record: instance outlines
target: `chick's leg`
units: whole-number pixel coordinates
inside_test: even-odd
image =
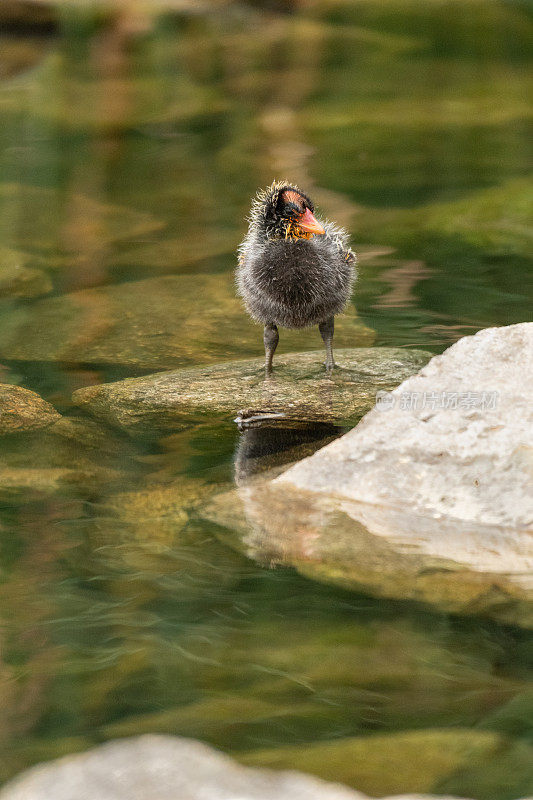
[[[334,318],[333,316],[319,324],[319,329],[325,345],[326,353],[326,357],[325,366],[327,371],[331,371],[335,366],[332,346],[334,330]]]
[[[272,372],[272,363],[274,354],[279,341],[279,335],[277,326],[273,323],[268,323],[264,328],[265,363],[265,373],[268,377]]]

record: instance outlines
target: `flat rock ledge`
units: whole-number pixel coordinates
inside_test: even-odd
[[[202,743],[193,740],[167,736],[146,735],[140,737],[113,741],[81,754],[67,756],[51,763],[37,766],[27,771],[0,790],[0,800],[73,800],[172,800],[273,800],[368,800],[367,796],[339,784],[327,782],[299,772],[252,768],[241,766],[228,757]],[[402,795],[403,800],[429,800],[430,795]]]
[[[324,352],[318,351],[281,355],[276,358],[274,375],[268,380],[264,379],[264,359],[233,361],[211,366],[174,370],[81,389],[74,393],[73,399],[76,404],[107,423],[131,432],[172,430],[191,421],[204,421],[206,417],[232,418],[245,409],[244,416],[268,414],[283,420],[309,420],[342,424],[353,422],[374,406],[377,391],[389,391],[422,367],[432,355],[424,351],[381,347],[336,350],[337,367],[329,378],[323,367]]]

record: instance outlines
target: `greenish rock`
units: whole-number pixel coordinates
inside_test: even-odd
[[[102,552],[100,560],[102,570],[126,570],[163,584],[174,583],[182,601],[201,595],[216,575],[218,588],[234,585],[247,561],[239,553],[223,544],[212,534],[191,520],[197,508],[203,506],[220,485],[207,483],[184,476],[158,483],[156,477],[145,481],[142,489],[133,488],[123,491],[111,491],[92,507],[92,516],[85,521],[84,531],[93,549]]]
[[[0,252],[0,299],[9,298],[31,298],[49,294],[53,287],[50,277],[41,270],[26,266],[30,261],[29,255],[4,248]]]
[[[259,730],[286,725],[294,735],[304,734],[312,724],[316,735],[331,728],[338,714],[335,708],[325,704],[319,709],[311,702],[301,702],[282,704],[251,696],[228,693],[164,711],[131,717],[107,726],[103,732],[106,738],[116,738],[147,733],[165,733],[196,737],[225,749],[239,747],[246,738],[253,738]]]
[[[359,348],[336,351],[337,367],[330,377],[324,372],[322,351],[277,356],[273,378],[265,380],[263,359],[228,362],[207,367],[171,371],[78,390],[73,395],[74,402],[100,419],[129,431],[173,429],[181,423],[204,419],[207,414],[227,418],[244,410],[244,417],[250,418],[265,414],[285,420],[312,420],[337,423],[355,420],[374,405],[377,391],[390,389],[420,369],[432,357],[428,352],[395,348]]]
[[[36,393],[22,387],[8,384],[0,384],[0,435],[29,431],[33,431],[48,427],[61,420],[61,415],[55,410],[53,406],[44,400]]]
[[[222,232],[220,230],[212,231],[208,229],[196,236],[191,235],[178,238],[170,239],[159,236],[155,241],[142,245],[135,243],[134,247],[128,248],[110,255],[109,262],[113,269],[122,268],[127,268],[133,271],[142,269],[153,275],[166,275],[178,268],[180,273],[194,271],[197,267],[198,262],[219,259],[227,255],[233,261],[236,245],[234,231]]]
[[[286,747],[258,750],[237,756],[243,764],[277,769],[295,769],[316,775],[324,779],[337,780],[373,796],[381,796],[391,793],[420,793],[436,791],[445,783],[453,783],[454,791],[463,796],[463,781],[455,776],[463,769],[489,769],[508,780],[513,777],[507,768],[505,755],[516,754],[516,746],[512,741],[491,732],[456,728],[452,729],[429,729],[330,741],[304,746]],[[518,759],[524,775],[524,768],[531,776],[533,769],[533,747],[525,748],[518,744]],[[469,790],[479,797],[474,786]]]
[[[131,455],[131,448],[112,431],[93,420],[80,416],[62,417],[56,422],[51,425],[47,432],[52,436],[57,437],[61,440],[66,440],[70,446],[77,446],[90,452],[98,451],[108,455],[112,454],[118,456]]]
[[[0,499],[6,503],[27,503],[32,496],[51,495],[60,494],[68,491],[74,481],[81,483],[89,476],[87,471],[80,472],[75,469],[67,467],[13,467],[0,463]],[[104,476],[109,479],[111,475]]]
[[[379,730],[393,731],[434,727],[474,726],[480,717],[525,686],[527,681],[493,673],[495,655],[486,644],[486,634],[468,623],[460,635],[452,634],[446,622],[430,615],[422,627],[403,616],[368,620],[350,612],[368,607],[362,597],[347,603],[347,617],[341,621],[328,614],[319,620],[314,616],[319,606],[308,604],[307,595],[296,616],[283,616],[283,625],[279,625],[279,607],[265,596],[265,611],[253,614],[250,628],[240,625],[235,616],[226,637],[214,637],[210,619],[181,633],[173,648],[155,640],[148,659],[166,670],[167,684],[156,698],[151,687],[149,713],[132,713],[129,709],[121,720],[111,719],[108,734],[123,735],[160,730],[186,733],[237,751],[255,749],[267,742],[296,745],[344,736],[373,735]],[[95,713],[104,714],[109,700],[95,685],[90,691],[94,695]],[[129,694],[132,679],[128,675],[120,684]],[[243,698],[250,700],[250,709],[246,713]],[[209,584],[203,583],[209,600]],[[122,691],[116,682],[113,691]]]
[[[35,302],[30,306],[5,310],[0,319],[0,357],[8,359],[124,365],[145,369],[163,369],[259,353],[263,350],[262,329],[250,320],[235,292],[233,275],[167,276],[85,290]],[[338,317],[336,340],[338,347],[367,345],[373,342],[373,333],[358,320],[352,306],[346,314]],[[282,332],[280,352],[319,343],[318,329]]]
[[[202,518],[220,526],[219,534],[224,541],[262,564],[280,564],[294,567],[306,577],[376,596],[429,603],[445,611],[463,614],[481,614],[503,622],[533,628],[533,600],[530,576],[517,566],[517,554],[526,552],[530,534],[493,526],[422,517],[405,510],[356,503],[314,493],[269,479],[269,474],[213,498],[200,511]],[[498,563],[494,563],[494,550],[498,551]]]
[[[189,523],[185,509],[172,520],[144,518],[135,523],[104,515],[85,522],[84,531],[92,547],[106,549],[99,561],[103,569],[113,574],[122,573],[140,575],[145,583],[178,596],[183,603],[200,602],[207,592],[211,592],[214,579],[219,592],[238,583],[247,565],[246,559],[236,552],[225,546],[213,535],[206,535],[205,531]],[[184,655],[178,646],[178,654]]]
[[[236,752],[256,749],[258,741],[268,736],[278,742],[289,744],[298,742],[302,749],[334,736],[336,731],[362,729],[372,716],[393,725],[412,725],[416,716],[425,712],[425,720],[453,719],[460,705],[459,699],[439,685],[432,671],[437,668],[435,660],[439,648],[420,637],[418,690],[415,677],[407,668],[413,661],[400,651],[400,640],[407,644],[414,633],[399,629],[396,640],[391,628],[389,644],[398,660],[396,664],[387,664],[391,654],[383,640],[378,658],[369,651],[374,639],[356,629],[353,637],[335,625],[335,632],[315,631],[312,637],[301,637],[295,631],[292,645],[281,646],[267,627],[265,647],[251,650],[247,660],[244,653],[239,653],[233,662],[229,652],[221,668],[227,676],[233,667],[236,677],[239,663],[248,679],[258,672],[258,664],[262,665],[263,676],[255,675],[255,684],[248,684],[245,692],[219,690],[210,696],[176,707],[150,713],[130,715],[101,729],[106,739],[150,733],[166,733],[197,737],[216,746]],[[474,706],[482,707],[488,700],[482,693],[471,709],[471,720],[475,720]],[[364,662],[360,667],[350,668],[349,655]],[[371,664],[377,668],[372,677],[362,671]],[[453,666],[448,654],[441,650],[446,666]],[[279,702],[283,678],[286,684],[286,693]],[[378,638],[385,634],[385,626],[373,632]],[[485,689],[489,694],[490,677],[485,675]],[[326,651],[327,643],[337,650],[330,655]],[[266,641],[274,646],[269,658]],[[424,697],[416,698],[422,685]],[[340,635],[335,646],[334,633]],[[429,662],[423,666],[424,654]],[[296,648],[303,649],[298,656]],[[260,662],[251,660],[260,656]]]
[[[98,508],[100,527],[105,527],[112,532],[107,541],[130,543],[137,541],[148,543],[155,549],[173,545],[188,523],[191,510],[204,503],[217,488],[216,484],[207,485],[180,475],[180,478],[164,484],[147,483],[143,489],[136,489],[110,494]],[[104,518],[107,522],[107,526],[101,526]]]
[[[59,188],[54,189],[17,183],[0,183],[0,206],[4,214],[1,229],[3,244],[10,249],[29,251],[47,257],[45,263],[47,267],[90,267],[94,259],[98,260],[110,244],[127,242],[132,238],[146,236],[165,227],[163,223],[150,213],[133,209],[129,207],[106,203],[80,192],[64,195]],[[9,96],[5,100],[9,108]],[[7,107],[4,101],[2,107]]]
[[[517,657],[518,631],[507,632],[503,651],[500,644],[502,632],[475,620],[456,621],[358,597],[353,599],[294,578],[287,583],[268,570],[260,574],[249,563],[225,572],[222,546],[210,548],[210,531],[199,525],[194,537],[181,529],[174,540],[152,541],[150,511],[146,505],[143,539],[140,522],[136,540],[129,540],[119,518],[114,529],[102,519],[101,539],[77,526],[73,531],[51,519],[49,537],[62,564],[75,562],[75,572],[85,578],[81,586],[68,579],[73,569],[52,573],[51,584],[43,597],[42,546],[35,535],[34,563],[22,573],[19,567],[4,587],[1,597],[13,639],[28,642],[27,630],[37,609],[47,619],[58,619],[48,642],[29,640],[37,652],[36,664],[21,658],[16,640],[6,652],[6,660],[19,656],[15,669],[37,680],[52,662],[58,678],[51,697],[45,687],[35,703],[41,744],[84,725],[99,742],[108,735],[108,727],[124,724],[123,733],[181,725],[192,732],[196,712],[205,732],[197,736],[241,752],[285,743],[305,747],[305,743],[407,728],[470,726],[527,685]],[[21,743],[19,769],[33,761],[34,746],[26,754]],[[17,613],[22,588],[35,599]],[[240,581],[233,591],[224,590],[230,579]],[[243,698],[250,698],[250,711],[246,713]],[[260,594],[242,593],[254,585]],[[19,748],[18,740],[9,744],[9,752]],[[87,648],[88,635],[95,644]],[[24,723],[23,710],[16,719]],[[59,569],[53,561],[48,569]],[[97,589],[106,586],[105,596]]]
[[[89,497],[95,490],[105,488],[111,490],[122,482],[129,466],[124,464],[124,455],[132,449],[118,441],[114,432],[104,430],[92,420],[62,418],[54,409],[53,414],[48,410],[48,424],[43,427],[44,415],[39,411],[35,429],[23,429],[18,432],[4,435],[0,460],[0,500],[10,504],[20,504],[40,496]]]
[[[526,741],[504,740],[492,759],[474,759],[461,767],[453,774],[440,780],[434,788],[435,793],[465,797],[470,796],[486,800],[496,797],[506,800],[514,800],[519,797],[531,798],[533,791],[533,747]]]
[[[205,487],[198,481],[191,480],[182,475],[179,480],[163,485],[147,485],[143,488],[122,492],[112,495],[106,499],[105,508],[125,522],[132,523],[151,521],[161,521],[179,529],[186,518],[184,508],[198,502],[206,493]],[[154,532],[152,526],[151,533],[151,538]]]
[[[514,696],[505,705],[501,706],[485,717],[480,723],[480,727],[484,729],[496,730],[504,732],[515,737],[521,737],[533,742],[533,688]]]

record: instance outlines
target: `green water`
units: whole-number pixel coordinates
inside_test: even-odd
[[[308,190],[327,215],[347,226],[362,258],[354,302],[370,342],[442,350],[462,335],[531,318],[531,59],[533,24],[529,2],[324,1],[305,4],[230,3],[199,13],[148,15],[126,9],[121,16],[63,8],[55,31],[15,27],[0,36],[3,57],[0,84],[0,268],[0,351],[0,380],[36,390],[67,416],[78,419],[70,394],[82,386],[168,367],[256,355],[262,350],[260,330],[242,336],[230,278],[251,195],[275,177],[289,177]],[[134,440],[82,420],[78,434],[37,433],[3,437],[0,461],[0,698],[0,779],[7,779],[32,763],[89,747],[108,738],[152,731],[198,737],[251,763],[292,766],[351,784],[372,795],[427,791],[493,800],[511,800],[533,792],[533,637],[527,629],[503,627],[483,617],[453,617],[415,604],[375,599],[308,581],[287,569],[269,569],[234,551],[197,513],[206,498],[232,485],[239,434],[232,422],[206,421],[167,437]],[[235,314],[235,338],[220,338],[215,321]],[[285,346],[296,351],[319,344],[313,332]],[[22,286],[13,297],[12,265]]]

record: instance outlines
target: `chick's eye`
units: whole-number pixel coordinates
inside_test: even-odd
[[[297,214],[301,213],[301,209],[294,203],[290,202],[285,205],[285,211],[287,215]]]

